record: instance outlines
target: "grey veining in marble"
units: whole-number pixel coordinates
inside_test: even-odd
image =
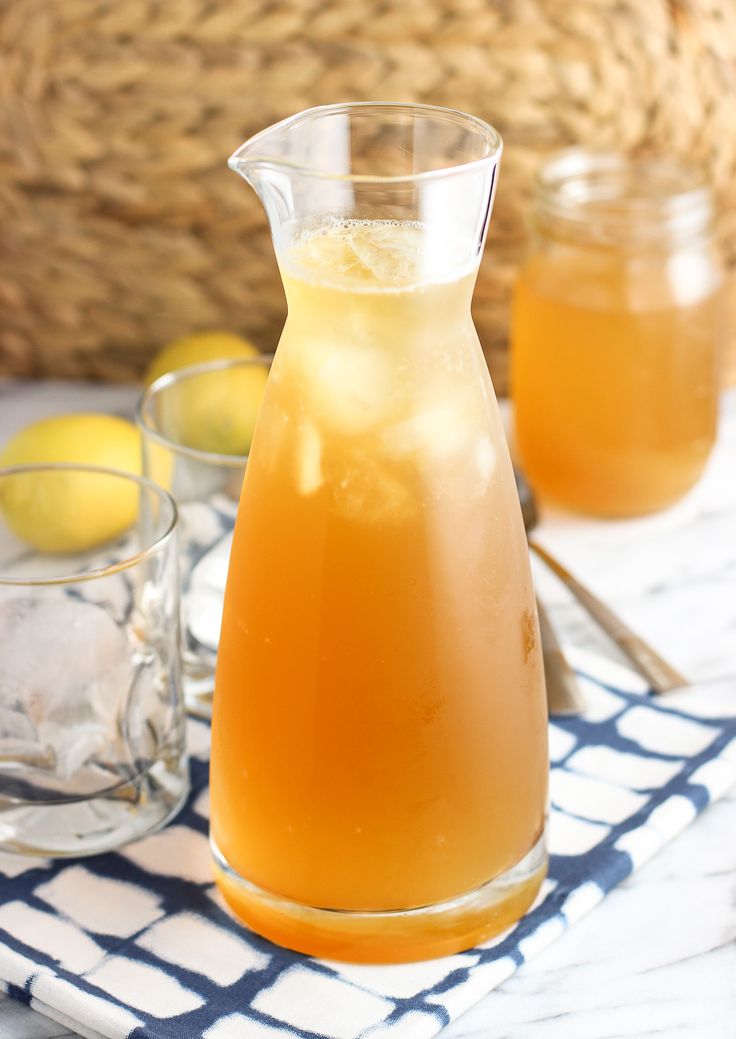
[[[446,1039],[736,1039],[736,790],[708,809],[688,830],[608,896],[600,906],[444,1031]],[[594,522],[546,510],[538,538],[652,644],[695,681],[732,675],[736,701],[736,391],[725,402],[718,448],[701,483],[684,501],[666,513],[634,521]],[[14,430],[43,415],[73,410],[95,410],[131,414],[136,396],[135,389],[84,384],[0,383],[0,446]],[[609,641],[598,634],[556,581],[537,566],[537,586],[566,645],[590,645],[612,654]],[[63,1039],[70,1032],[0,995],[0,1039]]]
[[[733,1039],[736,1034],[736,790],[711,807],[672,844],[610,894],[602,904],[493,993],[461,1017],[443,1033],[443,1039],[639,1039],[658,1035],[664,1039]]]

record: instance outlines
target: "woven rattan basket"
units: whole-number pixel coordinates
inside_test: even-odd
[[[525,244],[525,213],[533,171],[550,150],[576,142],[615,149],[669,151],[706,165],[721,201],[724,258],[736,264],[736,2],[727,0],[367,0],[173,0],[5,0],[0,6],[0,373],[128,379],[137,375],[160,344],[195,328],[220,327],[244,331],[265,349],[273,347],[285,313],[282,292],[260,204],[225,166],[226,155],[256,129],[312,104],[349,99],[424,100],[472,111],[496,124],[505,137],[506,151],[492,234],[477,290],[475,315],[498,385],[504,387],[509,288]]]

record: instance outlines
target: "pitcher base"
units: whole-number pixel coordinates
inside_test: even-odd
[[[254,885],[235,872],[212,841],[212,850],[216,883],[232,911],[253,930],[277,944],[312,956],[350,962],[386,964],[435,958],[467,950],[501,933],[521,918],[534,901],[546,873],[547,861],[544,833],[521,861],[504,874],[457,898],[410,910],[360,912],[314,908],[271,893]]]

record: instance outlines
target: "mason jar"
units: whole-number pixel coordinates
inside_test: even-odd
[[[517,442],[521,461],[535,489],[544,497],[571,509],[602,516],[628,516],[659,510],[679,500],[698,480],[715,440],[717,415],[720,270],[713,239],[713,204],[710,190],[696,172],[671,160],[636,159],[575,149],[554,155],[540,171],[533,206],[534,244],[515,285],[512,317],[511,372]]]

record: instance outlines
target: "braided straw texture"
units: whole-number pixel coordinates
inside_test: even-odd
[[[260,203],[225,166],[226,156],[254,131],[310,105],[349,99],[422,100],[472,111],[496,125],[505,137],[506,153],[488,251],[478,283],[475,316],[498,386],[504,389],[509,290],[527,239],[525,216],[533,173],[550,150],[575,143],[625,150],[664,150],[706,165],[723,209],[721,232],[725,262],[736,266],[736,3],[724,0],[311,0],[0,0],[0,373],[128,379],[141,371],[160,344],[197,328],[223,327],[243,331],[266,349],[275,345],[284,315],[283,295]]]

